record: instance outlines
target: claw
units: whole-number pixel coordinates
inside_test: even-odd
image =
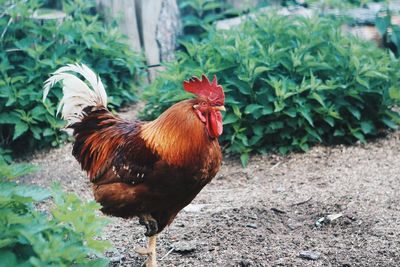
[[[143,256],[148,256],[152,253],[150,249],[149,248],[141,247],[137,247],[139,248],[135,248],[135,252]]]
[[[145,248],[139,247],[134,250],[139,254],[143,256],[147,256],[148,257],[145,264],[146,267],[157,267],[156,252],[156,235],[149,237],[148,244],[147,248]]]

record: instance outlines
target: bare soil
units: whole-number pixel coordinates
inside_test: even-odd
[[[236,158],[225,157],[221,170],[214,179],[185,210],[181,211],[172,225],[160,234],[158,244],[159,265],[165,266],[398,266],[400,262],[400,132],[395,132],[387,137],[365,145],[328,147],[318,146],[303,154],[293,154],[283,157],[277,155],[253,156],[248,167],[244,169]],[[92,199],[91,185],[71,154],[71,143],[61,148],[36,153],[29,161],[42,167],[38,173],[22,178],[22,181],[48,186],[54,181],[60,181],[64,189],[78,194],[88,200]],[[102,235],[114,244],[115,250],[107,253],[111,260],[111,266],[142,266],[145,259],[134,252],[135,247],[145,245],[144,229],[138,224],[137,219],[127,220],[115,218]],[[133,118],[136,108],[123,115]],[[327,215],[336,215],[340,217],[328,222]]]

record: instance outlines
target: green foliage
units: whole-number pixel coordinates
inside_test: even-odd
[[[49,100],[45,104],[41,102],[43,82],[58,68],[68,63],[82,62],[93,68],[101,77],[107,89],[111,107],[116,108],[128,102],[135,100],[135,89],[134,78],[142,75],[140,69],[143,65],[142,57],[129,50],[129,46],[125,43],[122,34],[110,25],[105,25],[98,16],[92,15],[92,1],[63,1],[63,11],[68,15],[61,20],[54,19],[46,20],[32,18],[38,14],[42,15],[49,11],[39,8],[43,6],[44,0],[22,1],[3,1],[0,10],[0,140],[0,146],[15,151],[25,151],[30,148],[45,146],[49,144],[56,145],[64,141],[67,137],[58,130],[65,124],[62,120],[54,116],[57,104],[61,95],[61,89],[51,91]]]
[[[30,172],[34,167],[24,164],[6,166],[1,164],[0,171],[0,266],[108,266],[108,261],[103,255],[104,250],[110,247],[110,243],[97,239],[98,234],[107,222],[95,215],[95,211],[100,207],[94,202],[83,203],[76,195],[62,192],[58,187],[54,187],[52,191],[36,186],[20,184],[9,182],[6,178],[13,178]],[[54,205],[49,214],[45,212],[37,210],[36,206],[50,197],[54,198]]]
[[[183,40],[189,40],[193,39],[197,40],[207,35],[208,30],[212,27],[212,25],[215,21],[220,20],[233,15],[237,15],[238,11],[236,11],[223,1],[217,0],[182,0],[178,1],[181,14],[181,18],[183,26]]]
[[[309,6],[314,6],[318,5],[323,8],[342,8],[361,7],[369,3],[384,2],[386,2],[386,0],[322,0],[324,1],[318,0],[284,0],[285,5],[300,5],[298,4]]]
[[[398,12],[395,12],[389,9],[388,6],[378,12],[375,22],[376,27],[381,35],[382,39],[383,45],[388,48],[399,57],[400,43],[400,26],[396,23],[392,23],[398,18]]]
[[[263,15],[254,20],[249,20],[237,28],[222,32],[213,30],[206,39],[201,42],[185,43],[186,51],[178,54],[177,61],[166,65],[166,69],[151,86],[144,96],[148,102],[142,117],[149,119],[154,118],[175,102],[188,97],[182,90],[182,81],[194,75],[199,76],[204,73],[211,77],[216,74],[225,91],[227,112],[224,116],[224,132],[220,140],[227,145],[228,152],[241,154],[243,163],[247,161],[247,154],[253,151],[259,152],[274,151],[285,153],[295,150],[307,151],[311,145],[318,143],[352,143],[358,140],[364,143],[366,137],[377,136],[382,128],[396,128],[400,122],[399,109],[392,109],[400,103],[399,83],[400,63],[396,58],[371,43],[343,35],[334,21],[324,18],[307,19],[300,17],[285,17],[273,15]]]
[[[33,172],[37,171],[37,167],[33,165],[24,163],[14,164],[7,164],[4,162],[0,162],[0,179],[5,179],[9,180],[25,175],[29,174]]]

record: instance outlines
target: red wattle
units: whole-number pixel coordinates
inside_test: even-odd
[[[211,110],[209,116],[207,125],[207,129],[211,137],[215,138],[221,135],[223,131],[222,120],[222,116],[220,112],[215,110]]]

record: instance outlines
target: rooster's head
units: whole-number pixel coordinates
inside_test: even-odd
[[[209,81],[207,77],[203,74],[201,79],[196,77],[192,77],[189,81],[184,81],[183,86],[186,91],[192,93],[196,95],[195,103],[192,108],[200,120],[204,123],[210,137],[212,138],[216,138],[221,135],[223,130],[222,123],[222,119],[221,110],[225,111],[224,102],[224,94],[222,86],[217,84],[217,79],[215,75],[212,82]]]

